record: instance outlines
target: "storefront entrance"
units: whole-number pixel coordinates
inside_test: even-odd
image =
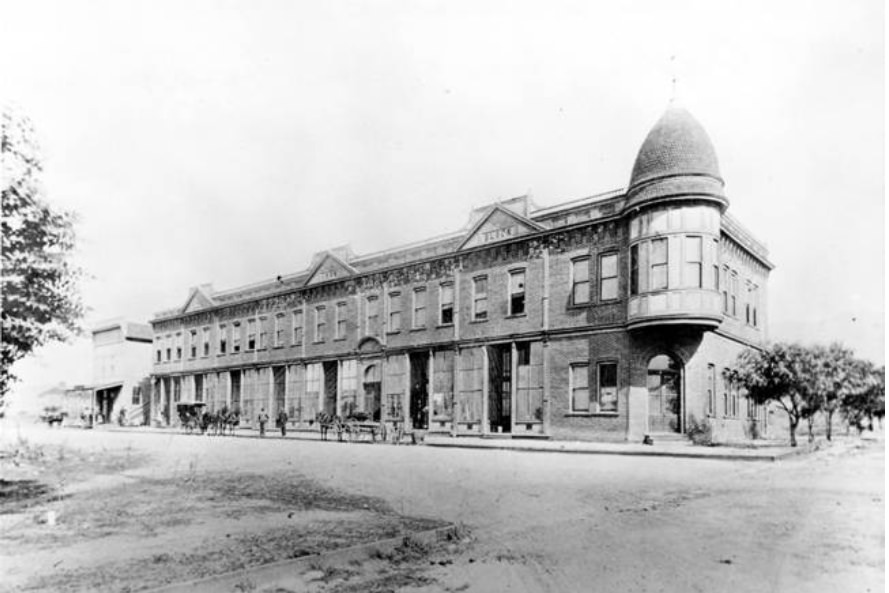
[[[371,417],[373,421],[381,421],[381,372],[379,364],[373,364],[366,367],[363,379],[364,403],[364,409]]]
[[[322,363],[324,385],[323,398],[323,411],[332,416],[337,414],[337,396],[338,374],[338,365],[337,361],[328,361]]]
[[[424,430],[428,428],[428,408],[429,400],[428,393],[429,353],[424,352],[410,354],[410,386],[409,414],[413,428]]]
[[[682,386],[682,366],[677,360],[670,356],[662,354],[651,359],[648,366],[647,379],[647,384],[649,396],[649,432],[681,432],[682,427],[681,416]]]
[[[489,385],[488,412],[489,428],[491,433],[511,433],[511,417],[512,413],[511,406],[512,384],[512,347],[509,343],[504,345],[490,346],[488,351],[489,367]]]

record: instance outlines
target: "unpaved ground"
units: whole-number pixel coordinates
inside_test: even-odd
[[[455,591],[812,591],[883,591],[884,574],[884,451],[881,443],[858,448],[845,447],[774,463],[764,463],[468,450],[249,439],[221,439],[159,434],[42,430],[31,437],[42,442],[70,442],[91,450],[134,451],[151,458],[147,468],[125,473],[160,477],[190,474],[275,475],[286,481],[298,475],[322,487],[383,501],[400,515],[463,523],[470,527],[476,543],[443,556],[420,559],[401,577],[389,572],[381,583],[342,578],[314,588],[326,591],[395,590],[432,592]],[[9,540],[2,541],[0,568],[25,563],[19,570],[36,574],[49,570],[29,562]],[[90,556],[75,559],[82,569],[114,552],[96,547]],[[165,543],[170,554],[188,553],[196,544],[185,539]],[[156,539],[145,535],[128,545],[149,548]],[[170,493],[164,505],[174,510],[183,501]],[[242,523],[262,514],[244,509]],[[200,496],[193,500],[197,508],[213,503]],[[208,525],[192,523],[198,535]],[[329,529],[344,517],[336,517],[323,529]]]

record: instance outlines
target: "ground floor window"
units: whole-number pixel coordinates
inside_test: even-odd
[[[586,412],[590,410],[589,380],[588,382],[589,366],[587,363],[576,363],[569,366],[569,380],[571,396],[571,411],[576,412]]]
[[[618,366],[616,362],[600,362],[598,365],[598,411],[608,413],[613,412],[617,412],[618,406],[618,393],[617,370]]]

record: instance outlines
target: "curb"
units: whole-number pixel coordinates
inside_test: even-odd
[[[550,453],[588,455],[606,455],[683,458],[698,459],[768,462],[774,462],[784,458],[805,453],[803,450],[769,454],[744,455],[732,453],[714,453],[710,454],[694,452],[659,450],[644,451],[630,450],[610,450],[574,449],[566,448],[562,449],[539,447],[513,447],[506,445],[491,445],[439,442],[426,441],[424,446],[447,448],[460,448],[482,450],[504,450],[520,452]]]
[[[811,451],[805,447],[798,447],[792,450],[773,453],[762,453],[742,454],[726,452],[722,453],[708,453],[693,451],[655,449],[651,450],[639,450],[635,449],[617,450],[542,447],[533,445],[518,447],[509,445],[507,440],[498,445],[496,440],[486,441],[492,444],[469,443],[458,440],[452,442],[425,439],[422,444],[429,447],[483,450],[494,450],[541,453],[554,453],[578,455],[604,455],[704,459],[724,461],[773,462],[797,456],[817,452],[817,450]],[[234,438],[279,441],[306,441],[339,443],[335,438],[324,441],[319,438],[303,438],[299,434],[318,434],[314,431],[292,430],[290,436],[282,437],[277,434],[272,434],[261,437],[257,434],[247,433],[222,436],[218,438]],[[129,432],[161,435],[168,434],[180,434],[184,436],[204,436],[202,435],[190,435],[173,428],[159,428],[123,427],[113,426],[102,429],[111,432]],[[356,445],[373,443],[363,440],[352,442],[345,440],[341,442]]]
[[[288,587],[305,588],[312,579],[306,579],[302,576],[310,571],[322,570],[329,566],[341,566],[349,561],[366,559],[376,552],[389,552],[401,545],[407,538],[428,545],[446,540],[457,535],[457,526],[452,524],[435,529],[411,533],[397,537],[358,545],[313,555],[309,555],[229,572],[209,577],[166,585],[161,587],[144,590],[144,593],[210,593],[243,591],[245,581],[252,583],[257,589],[270,586],[286,579]]]

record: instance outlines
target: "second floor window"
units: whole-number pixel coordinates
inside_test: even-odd
[[[241,322],[233,322],[232,345],[232,353],[239,353],[241,350]]]
[[[571,300],[572,304],[585,304],[589,302],[590,293],[589,270],[589,257],[583,257],[571,260],[571,287],[572,285]]]
[[[335,325],[336,339],[342,339],[346,337],[347,309],[347,303],[341,302],[336,304],[335,316],[336,314]]]
[[[225,354],[227,351],[227,329],[225,324],[219,326],[219,354]]]
[[[182,344],[182,334],[177,332],[176,337],[176,359],[181,361],[183,351]]]
[[[601,301],[613,300],[618,298],[618,255],[613,253],[609,254],[601,255],[599,259],[599,275],[600,293],[599,297]]]
[[[426,287],[415,288],[413,294],[412,327],[417,328],[425,327],[426,323]]]
[[[525,270],[516,270],[509,273],[509,315],[519,315],[525,313]]]
[[[484,320],[488,318],[487,295],[487,288],[488,280],[487,276],[480,276],[473,279],[473,320]]]
[[[728,314],[730,310],[729,307],[729,269],[727,265],[722,268],[722,273],[720,283],[722,297],[723,311],[724,314]]]
[[[393,292],[388,295],[388,332],[398,332],[401,328],[401,292]]]
[[[247,342],[246,349],[249,351],[256,349],[256,320],[252,319],[247,321]]]
[[[731,315],[737,317],[737,305],[739,285],[738,274],[734,270],[731,275]]]
[[[210,328],[206,326],[203,330],[203,356],[209,356],[210,352]]]
[[[326,306],[317,306],[315,309],[315,329],[314,342],[321,342],[325,340],[326,318]]]
[[[302,344],[303,322],[303,314],[302,310],[293,311],[292,318],[292,329],[293,335],[292,337],[294,346],[298,346]]]
[[[379,330],[379,298],[375,295],[367,296],[366,303],[366,331],[367,335],[377,335]]]
[[[266,349],[268,346],[268,318],[264,317],[259,320],[260,331],[259,348],[262,349]]]
[[[197,330],[190,330],[190,358],[197,358],[198,345],[198,341]]]
[[[274,337],[275,335],[274,343],[275,347],[280,347],[284,346],[285,336],[285,313],[280,313],[275,316]]]
[[[454,284],[449,282],[440,285],[440,325],[448,325],[453,324],[454,310]]]

